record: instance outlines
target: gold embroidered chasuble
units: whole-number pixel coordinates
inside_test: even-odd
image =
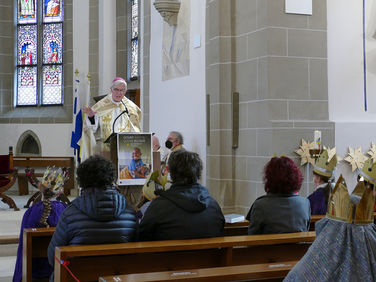
[[[105,97],[96,103],[92,108],[96,113],[96,123],[98,123],[98,129],[94,128],[94,129],[87,126],[86,117],[84,123],[84,133],[85,137],[83,141],[85,149],[81,147],[85,152],[83,157],[82,153],[80,158],[85,159],[91,155],[96,154],[100,154],[104,152],[109,152],[109,145],[102,143],[112,134],[113,125],[116,118],[124,111],[126,106],[128,110],[128,114],[126,113],[122,114],[116,121],[114,128],[114,132],[141,132],[141,126],[140,126],[142,115],[140,108],[130,100],[125,97],[122,100],[123,103],[119,102],[114,102],[110,93]]]

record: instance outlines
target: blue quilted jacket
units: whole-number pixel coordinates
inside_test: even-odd
[[[126,200],[123,195],[119,194],[116,190],[111,188],[104,190],[92,188],[84,189],[83,194],[75,199],[64,211],[60,217],[55,231],[48,248],[48,256],[49,262],[53,267],[54,263],[54,252],[56,246],[95,244],[120,243],[134,241],[137,239],[138,229],[138,222],[134,210],[127,207]]]

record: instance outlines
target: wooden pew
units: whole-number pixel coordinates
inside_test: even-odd
[[[249,224],[250,224],[248,220],[244,220],[244,221],[233,223],[225,223],[224,232],[224,236],[230,236],[247,235],[248,233],[248,228]]]
[[[4,235],[0,236],[0,245],[17,244],[18,244],[19,240],[19,236],[17,235]]]
[[[327,215],[311,215],[311,219],[310,226],[309,230],[312,231],[316,230],[315,229],[315,223],[325,217]],[[376,223],[376,212],[374,212],[374,223]]]
[[[69,196],[69,191],[74,188],[74,179],[75,163],[73,157],[58,157],[52,156],[48,157],[28,156],[17,156],[13,157],[13,167],[36,168],[45,168],[49,166],[64,167],[69,167],[69,178],[64,187],[64,194]],[[29,193],[28,188],[28,181],[25,173],[21,173],[19,169],[18,177],[19,195],[26,195]],[[39,177],[44,175],[40,173],[34,174]]]
[[[50,241],[55,230],[55,227],[48,228],[34,228],[24,229],[23,240],[23,275],[29,279],[31,279],[32,275],[32,259],[35,257],[47,257],[47,251],[48,245]],[[243,235],[247,235],[248,220],[243,222],[228,224],[226,222],[225,228],[225,232],[226,236]],[[18,243],[18,236],[0,236],[0,244],[11,243]]]
[[[325,217],[327,215],[311,215],[310,226],[309,231],[314,231],[315,229],[315,223]]]
[[[55,247],[55,281],[75,281],[61,263],[69,263],[67,268],[81,281],[97,281],[100,276],[150,272],[180,270],[194,268],[206,268],[253,264],[276,263],[299,260],[305,253],[315,238],[315,232],[301,232],[295,233],[256,235],[236,236],[183,240],[177,240],[146,242],[136,242],[117,244],[71,246]]]
[[[55,230],[55,227],[51,227],[49,228],[34,228],[24,229],[23,234],[23,252],[22,277],[23,281],[32,281],[32,259],[37,258],[48,257],[47,252],[50,241]]]
[[[142,273],[114,276],[100,277],[99,282],[122,281],[182,281],[180,280],[189,281],[230,281],[263,279],[261,281],[266,281],[267,279],[271,279],[284,278],[291,269],[295,266],[298,261],[287,261],[289,262],[277,263],[255,264],[219,267],[191,269],[179,271],[172,271],[158,272]]]

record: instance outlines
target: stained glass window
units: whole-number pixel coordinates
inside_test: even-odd
[[[62,56],[63,46],[63,37],[62,33],[63,23],[63,0],[17,0],[18,17],[17,28],[17,87],[16,106],[59,105],[63,103],[63,85],[62,81],[63,73],[63,60]],[[43,12],[38,15],[38,10]]]
[[[43,92],[42,103],[46,105],[49,104],[62,104],[62,94],[61,96],[62,88],[62,66],[58,65],[52,65],[50,66],[44,66],[43,69]]]
[[[17,27],[18,35],[18,65],[32,65],[37,63],[37,25],[21,25]]]
[[[63,20],[63,13],[62,0],[43,0],[43,21],[46,22],[62,22]]]
[[[131,43],[130,70],[130,79],[133,80],[137,79],[139,75],[138,63],[139,49],[138,35],[139,25],[138,4],[138,0],[131,0]]]
[[[38,101],[37,100],[36,90],[37,86],[37,67],[19,67],[18,70],[17,78],[18,83],[17,100],[17,105],[36,105]]]
[[[38,0],[18,0],[18,6],[17,4],[18,10],[18,23],[20,24],[29,23],[36,23],[37,21],[37,10],[36,1]]]
[[[60,23],[58,24],[48,24],[44,25],[43,36],[43,63],[45,64],[56,63],[62,63],[62,24]]]
[[[138,39],[134,40],[132,40],[132,49],[131,66],[131,78],[138,77]]]

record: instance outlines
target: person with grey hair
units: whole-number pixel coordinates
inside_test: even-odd
[[[184,141],[183,137],[181,133],[176,131],[171,131],[169,134],[167,139],[165,143],[165,147],[170,150],[170,153],[169,153],[163,158],[161,162],[162,168],[162,173],[163,175],[167,173],[168,173],[168,168],[167,164],[171,153],[178,150],[185,149],[183,146]]]
[[[85,150],[85,152],[80,152],[83,159],[95,154],[100,154],[106,157],[109,157],[109,145],[102,143],[114,132],[141,132],[141,118],[142,116],[140,108],[125,96],[127,89],[127,83],[123,78],[117,77],[112,81],[111,93],[106,96],[91,107],[86,105],[83,109],[84,114],[85,113],[84,123],[83,146],[81,146],[81,150]]]
[[[166,148],[171,149],[169,150],[173,151],[184,148],[183,147],[184,141],[183,137],[181,133],[176,131],[171,131],[169,134],[165,144]]]

